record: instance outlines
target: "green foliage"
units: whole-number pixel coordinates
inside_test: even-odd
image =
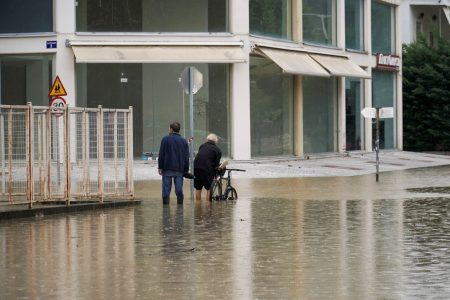
[[[403,46],[403,98],[404,132],[404,149],[415,151],[446,151],[450,150],[450,42],[442,38],[438,39],[437,45],[433,46],[428,45],[424,38],[420,38],[417,42]]]

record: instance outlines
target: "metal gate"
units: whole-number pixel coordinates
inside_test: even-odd
[[[133,198],[134,193],[133,176],[133,127],[132,106],[128,109],[84,108],[69,107],[62,110],[55,110],[49,107],[34,106],[30,104],[20,106],[0,105],[0,203],[29,203],[30,208],[35,201],[65,201],[69,205],[71,200],[97,199],[102,202],[105,197],[120,197]]]

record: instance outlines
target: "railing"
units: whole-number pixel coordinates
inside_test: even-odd
[[[0,105],[0,204],[11,203],[28,203],[30,207],[37,201],[64,201],[68,204],[73,200],[97,199],[102,202],[105,197],[122,197],[133,198],[134,194],[133,175],[133,121],[132,108],[126,109],[86,108],[69,107],[61,110],[29,105]]]

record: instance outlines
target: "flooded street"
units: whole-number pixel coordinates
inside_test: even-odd
[[[160,198],[160,181],[136,182],[136,197],[144,202],[135,207],[49,216],[33,219],[19,219],[0,222],[0,299],[256,299],[448,299],[450,292],[450,166],[382,173],[377,184],[374,175],[346,177],[269,179],[236,179],[234,183],[239,193],[238,201],[193,204],[187,196],[184,206],[177,206],[173,195],[169,206],[163,207]],[[185,195],[190,196],[187,183]]]

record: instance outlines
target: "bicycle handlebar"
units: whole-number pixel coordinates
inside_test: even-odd
[[[231,171],[235,171],[246,172],[246,170],[240,169],[235,169],[233,168],[229,169],[231,168],[226,168],[225,171],[228,171],[226,170]]]

